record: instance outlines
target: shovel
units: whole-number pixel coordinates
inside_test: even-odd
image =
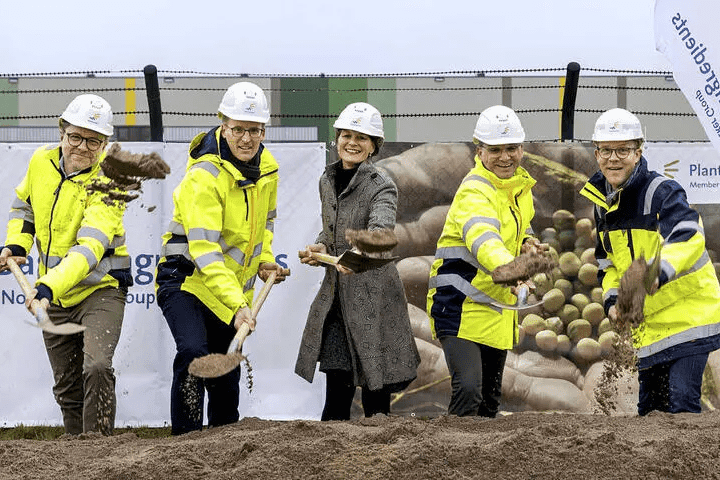
[[[189,373],[200,378],[214,378],[219,377],[228,373],[235,369],[245,358],[241,352],[242,345],[250,330],[248,323],[243,322],[231,342],[225,355],[216,353],[203,356],[194,359],[189,366]],[[256,300],[253,305],[251,313],[252,318],[255,319],[259,311],[275,281],[277,275],[277,271],[272,271],[265,282]]]
[[[87,327],[71,323],[67,323],[56,325],[51,321],[45,309],[41,306],[40,301],[33,299],[30,306],[31,310],[34,315],[37,322],[34,325],[49,333],[60,335],[69,335],[79,333],[85,330]],[[7,257],[7,265],[12,272],[26,297],[30,295],[33,289],[24,275],[16,262],[12,257]]]
[[[512,305],[506,304],[499,302],[490,302],[493,306],[507,310],[515,310],[519,311],[537,307],[544,304],[544,299],[532,304],[527,304],[527,300],[529,293],[529,288],[525,283],[518,288],[517,299],[516,304]]]
[[[371,257],[351,250],[347,250],[340,256],[334,256],[317,252],[311,252],[311,256],[318,261],[330,265],[340,265],[349,269],[356,273],[360,273],[380,267],[398,259],[400,257],[380,258]]]

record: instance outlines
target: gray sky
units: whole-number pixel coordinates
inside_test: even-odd
[[[290,74],[397,73],[535,68],[563,68],[572,60],[586,68],[670,71],[670,64],[654,49],[653,16],[654,0],[406,0],[366,0],[358,3],[333,0],[249,0],[190,2],[186,0],[60,1],[3,0],[0,34],[0,74],[103,70],[140,70],[149,63],[161,70],[186,70],[216,73]]]

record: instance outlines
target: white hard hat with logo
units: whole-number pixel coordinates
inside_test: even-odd
[[[219,106],[218,112],[233,120],[256,122],[265,124],[270,120],[270,112],[268,102],[264,92],[260,87],[250,82],[239,82],[230,86],[225,93]]]
[[[516,144],[524,141],[525,137],[525,133],[517,114],[511,109],[502,105],[497,105],[486,108],[480,115],[476,124],[473,136],[475,143],[480,142],[489,145]]]
[[[93,94],[81,94],[70,103],[62,114],[60,118],[75,126],[85,128],[107,136],[112,136],[113,132],[113,116],[111,108],[108,102],[101,97]]]
[[[337,130],[353,130],[376,138],[376,145],[378,149],[382,146],[384,139],[383,121],[380,112],[370,104],[362,102],[357,102],[349,105],[342,111],[332,126]]]
[[[642,139],[644,138],[640,121],[633,113],[621,108],[613,108],[603,113],[596,122],[594,132],[591,140],[595,142],[604,141],[622,141]]]

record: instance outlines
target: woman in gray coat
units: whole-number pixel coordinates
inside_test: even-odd
[[[341,266],[327,266],[324,280],[310,310],[301,343],[295,370],[298,375],[312,383],[317,363],[326,375],[326,398],[321,420],[349,420],[352,402],[357,385],[362,388],[362,403],[365,416],[390,413],[390,395],[405,388],[415,379],[420,357],[412,334],[404,289],[395,265],[391,263],[362,273],[353,273]],[[323,228],[315,243],[299,253],[302,264],[319,265],[310,252],[339,255],[352,247],[345,238],[346,229],[364,230],[394,229],[396,215],[397,189],[392,179],[365,160],[377,153],[384,140],[382,119],[378,110],[366,103],[354,103],[345,108],[334,124],[339,161],[327,166],[320,180]]]

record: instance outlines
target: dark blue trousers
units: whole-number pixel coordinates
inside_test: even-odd
[[[672,361],[659,364],[639,371],[639,391],[638,414],[642,416],[653,410],[672,413],[688,412],[695,413],[701,413],[701,405],[700,405],[702,378],[709,354],[709,352],[681,357]]]
[[[221,377],[209,379],[201,379],[189,374],[188,368],[193,359],[212,353],[225,354],[236,332],[234,327],[223,322],[192,294],[182,291],[162,292],[158,296],[158,301],[175,341],[177,350],[173,365],[173,379],[171,389],[171,434],[176,435],[202,429],[204,409],[205,391],[208,395],[208,426],[213,427],[237,422],[239,418],[239,384],[241,373],[240,367]]]

